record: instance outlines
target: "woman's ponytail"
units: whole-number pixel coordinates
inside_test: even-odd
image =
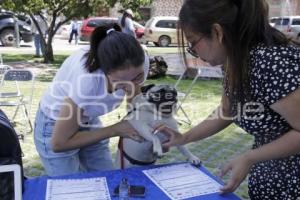
[[[238,7],[238,11],[235,24],[236,24],[237,30],[236,36],[238,36],[238,40],[242,43],[243,47],[250,47],[259,41],[261,42],[269,40],[267,32],[268,32],[270,27],[268,19],[268,4],[263,0],[232,0],[234,4]]]
[[[87,59],[85,64],[85,68],[90,72],[92,72],[98,69],[100,64],[100,62],[97,55],[97,50],[99,45],[106,37],[108,33],[107,32],[108,30],[113,28],[116,31],[122,32],[120,26],[115,23],[105,26],[100,26],[95,29],[92,33],[90,40],[90,49],[88,53],[86,55]]]

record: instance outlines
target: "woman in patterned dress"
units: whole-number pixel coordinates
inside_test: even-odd
[[[179,33],[186,38],[189,44],[188,52],[214,66],[222,64],[224,68],[224,91],[220,105],[213,114],[183,135],[163,125],[156,128],[170,137],[170,141],[164,144],[166,148],[171,146],[180,145],[206,138],[217,133],[233,123],[238,125],[254,137],[254,144],[252,149],[228,162],[224,167],[221,174],[225,174],[230,171],[232,172],[229,180],[221,190],[222,193],[233,192],[249,173],[249,195],[251,199],[269,199],[273,200],[300,199],[300,56],[300,49],[298,43],[289,39],[280,32],[269,25],[268,18],[268,4],[263,0],[186,0],[181,9],[179,16]]]

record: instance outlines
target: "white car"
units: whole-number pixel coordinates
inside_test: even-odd
[[[270,20],[270,24],[274,24],[274,26],[273,27],[279,30],[285,34],[292,37],[300,37],[300,16],[283,16],[279,17],[272,17]]]
[[[169,46],[171,44],[177,44],[177,27],[178,17],[168,16],[156,16],[158,17],[153,17],[149,20],[147,22],[145,26],[144,36],[147,43],[148,42],[153,42],[156,46],[165,47]]]

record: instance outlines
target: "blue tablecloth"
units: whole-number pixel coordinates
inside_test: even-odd
[[[82,173],[64,176],[54,177],[43,176],[31,179],[25,180],[25,190],[23,196],[23,200],[44,200],[46,195],[47,180],[52,178],[57,179],[68,179],[81,178],[102,177],[106,177],[109,190],[112,200],[117,200],[118,198],[112,196],[113,190],[120,182],[122,177],[126,177],[131,185],[142,185],[146,187],[146,197],[142,199],[157,200],[166,200],[170,198],[154,184],[141,170],[163,166],[161,165],[157,165],[155,166],[151,166],[136,168],[132,168],[124,170],[117,170],[97,172],[87,173]],[[211,194],[192,198],[189,199],[206,200],[239,200],[240,198],[233,194],[219,195],[221,194]],[[210,174],[202,165],[199,169],[210,176],[220,183],[220,180]],[[135,199],[134,197],[130,199]]]

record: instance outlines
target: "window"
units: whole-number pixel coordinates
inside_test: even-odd
[[[89,27],[97,27],[98,23],[97,21],[99,20],[90,20],[87,25]]]
[[[289,23],[289,18],[274,18],[270,20],[271,23],[275,23],[275,25],[288,25]]]
[[[152,23],[154,20],[154,18],[151,18],[151,19],[147,21],[145,27],[150,27]]]
[[[300,18],[295,18],[294,20],[293,18],[292,25],[300,25]]]
[[[167,28],[176,29],[176,27],[177,21],[171,20],[161,20],[157,22],[156,27],[163,28]]]
[[[117,22],[116,20],[108,19],[92,19],[94,20],[90,20],[87,25],[89,27],[96,27],[105,25],[113,23],[117,23]]]

